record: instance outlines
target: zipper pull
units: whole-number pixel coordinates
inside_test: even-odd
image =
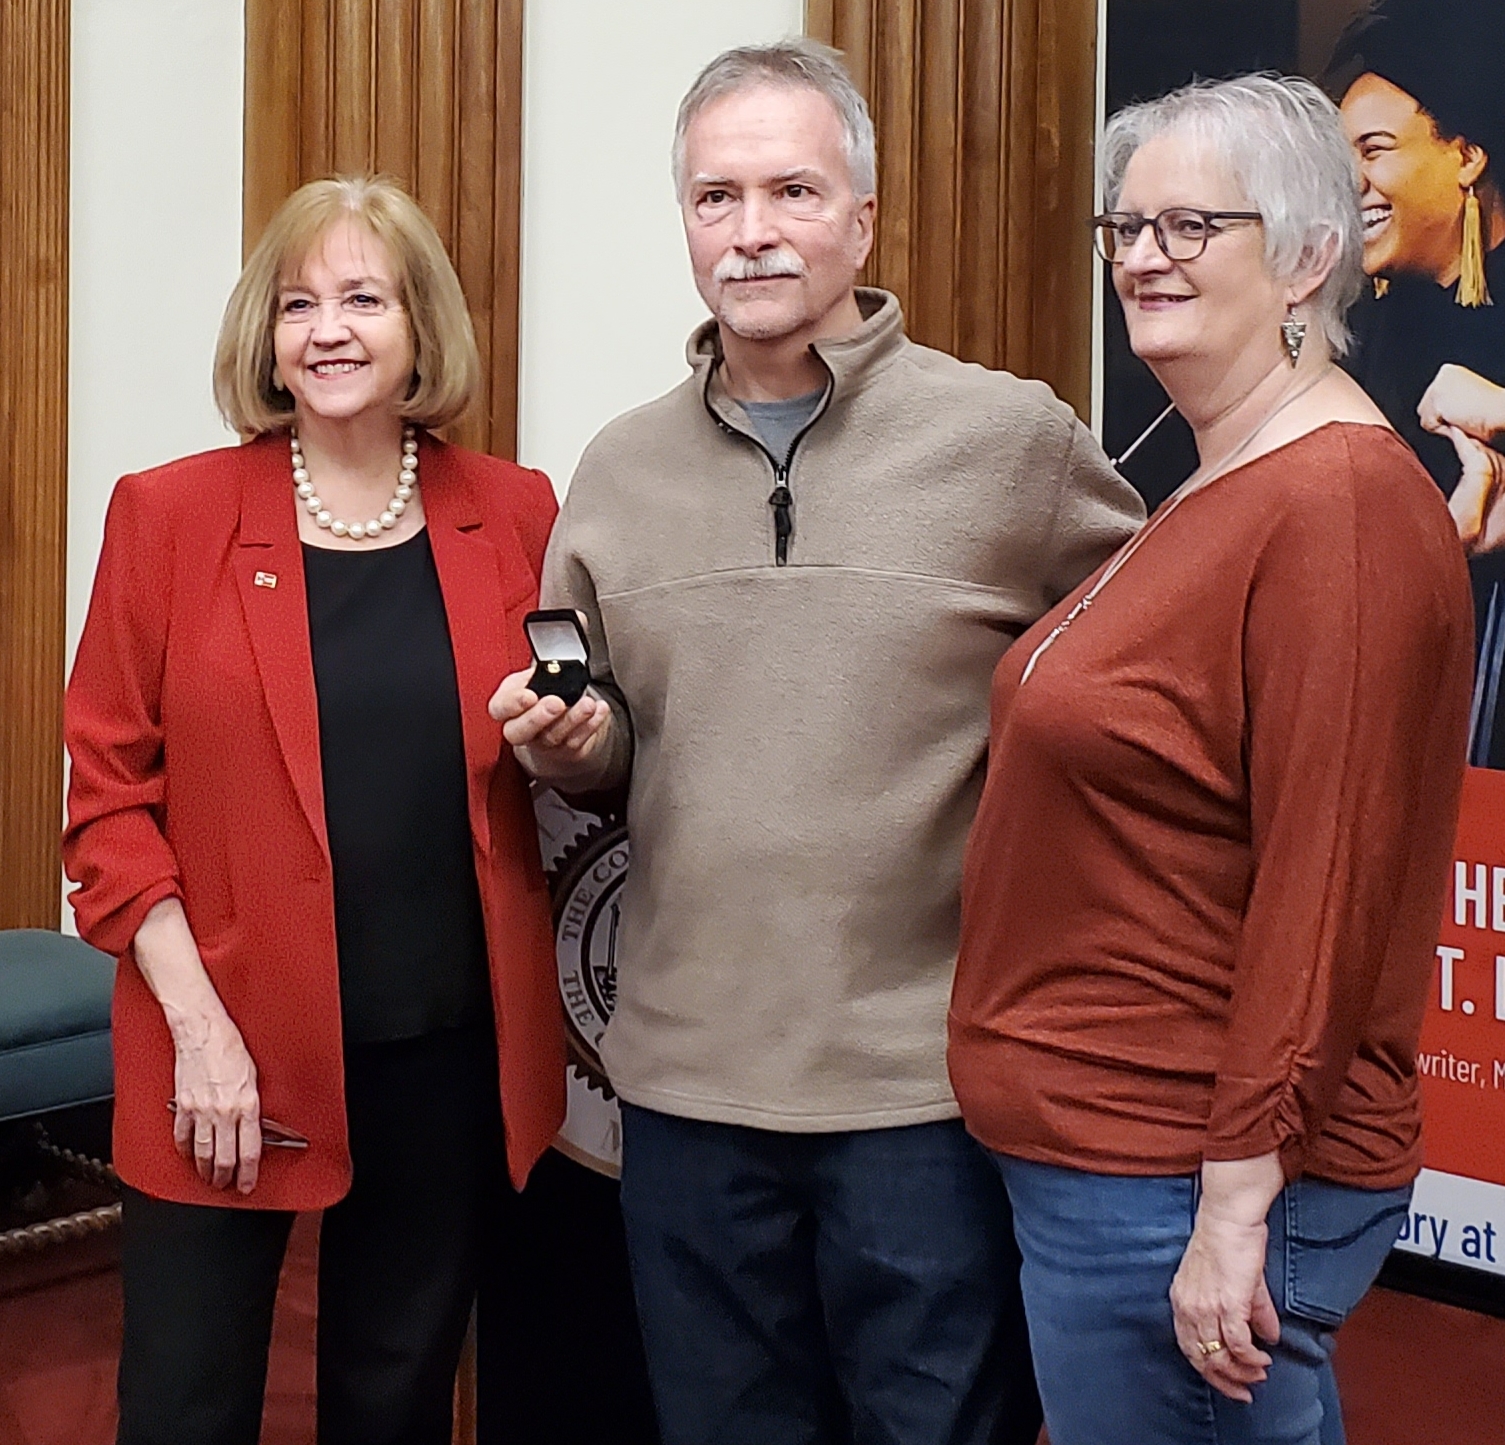
[[[786,472],[781,468],[776,470],[776,486],[768,500],[770,506],[774,509],[775,557],[777,567],[787,565],[789,539],[792,534],[793,527],[790,509],[793,501],[792,494],[785,483]]]

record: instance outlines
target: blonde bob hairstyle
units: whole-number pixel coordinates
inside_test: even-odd
[[[414,380],[399,412],[404,420],[431,429],[454,423],[468,408],[480,389],[481,367],[467,305],[456,273],[435,229],[413,199],[390,177],[369,175],[315,180],[294,191],[271,219],[247,261],[227,305],[216,348],[213,381],[216,404],[229,425],[245,437],[287,429],[295,419],[293,397],[274,383],[274,341],[279,294],[335,223],[350,217],[383,243],[394,263],[400,302],[408,318],[414,351]]]

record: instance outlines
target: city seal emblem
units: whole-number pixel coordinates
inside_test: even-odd
[[[552,871],[556,953],[559,985],[573,1070],[591,1090],[608,1099],[614,1098],[599,1056],[599,1044],[616,1006],[616,949],[621,891],[628,871],[629,847],[626,827],[595,825],[566,848]]]

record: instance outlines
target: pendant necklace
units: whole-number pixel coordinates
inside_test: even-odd
[[[1275,417],[1323,380],[1333,365],[1329,362],[1318,375],[1278,402],[1251,432],[1207,474],[1199,478],[1195,473],[1182,483],[1150,521],[1118,551],[1095,583],[1036,647],[1027,662],[1020,679],[1020,688],[1028,681],[1041,657],[1067,630],[1074,621],[1088,611],[1095,599],[1141,545],[1181,503],[1227,473]],[[1117,461],[1126,460],[1174,407],[1174,402]]]

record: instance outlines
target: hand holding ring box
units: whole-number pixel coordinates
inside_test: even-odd
[[[539,698],[551,695],[559,696],[569,708],[583,696],[590,680],[588,640],[577,614],[571,609],[543,609],[528,613],[524,619],[524,626],[536,663],[529,687]]]

